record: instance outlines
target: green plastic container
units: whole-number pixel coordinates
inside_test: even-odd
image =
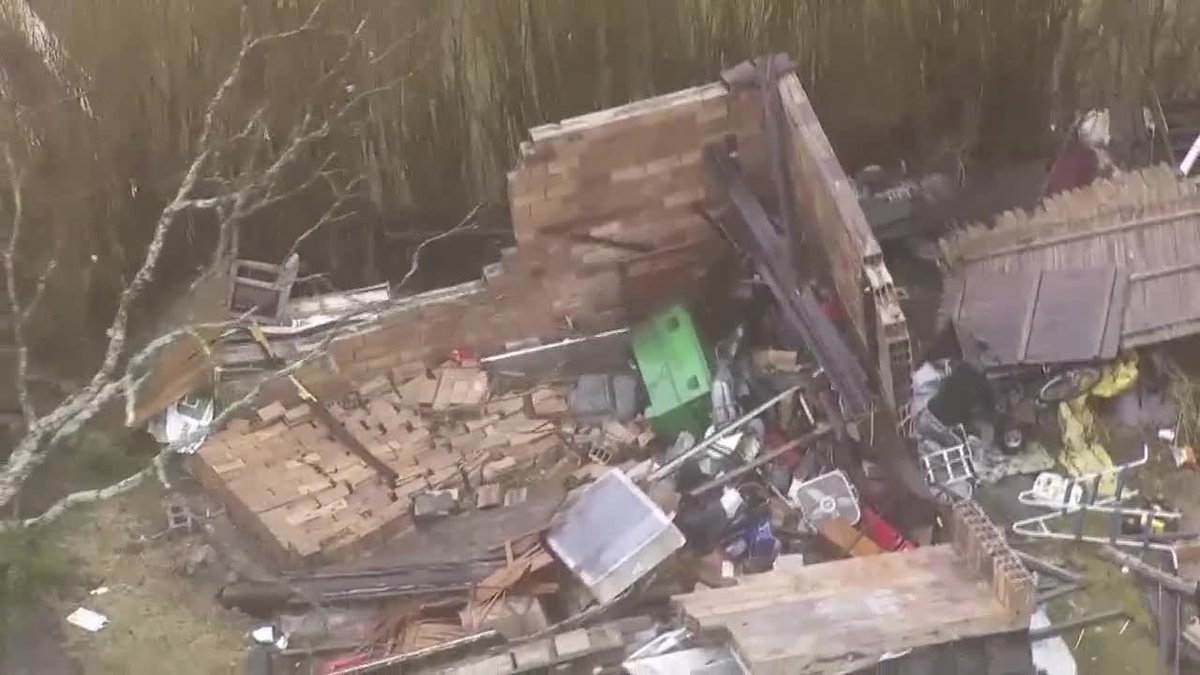
[[[661,314],[633,328],[632,348],[651,403],[645,412],[656,434],[670,442],[682,431],[690,431],[698,440],[709,425],[711,417],[711,374],[705,350],[699,339],[690,313],[682,305],[675,305]]]

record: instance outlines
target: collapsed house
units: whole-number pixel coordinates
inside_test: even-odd
[[[732,67],[717,82],[532,129],[508,181],[516,244],[477,281],[400,298],[378,288],[308,299],[287,293],[288,266],[264,270],[270,278],[238,286],[241,277],[205,280],[200,315],[221,316],[248,302],[261,309],[250,330],[188,335],[170,346],[145,376],[129,420],[141,424],[202,387],[230,401],[260,375],[268,378],[253,411],[212,433],[186,463],[236,526],[268,553],[282,576],[227,585],[222,601],[269,614],[344,603],[382,602],[344,660],[326,664],[328,672],[374,672],[419,659],[442,659],[446,672],[521,672],[566,664],[625,664],[629,672],[649,672],[689,656],[660,644],[669,628],[730,672],[841,672],[887,664],[915,671],[960,649],[984,654],[987,641],[1016,642],[1017,659],[1028,661],[1032,582],[994,526],[972,504],[957,505],[947,544],[932,545],[932,517],[920,542],[888,521],[905,516],[865,472],[863,454],[885,468],[884,484],[917,464],[895,427],[910,394],[911,345],[898,294],[865,215],[787,58],[770,57]],[[776,530],[799,540],[820,540],[826,564],[784,554]],[[701,340],[707,311],[735,337]],[[450,540],[457,549],[432,560],[419,549]],[[550,623],[548,607],[565,608],[562,626]],[[633,604],[615,621],[605,614]],[[277,366],[302,361],[284,376]]]

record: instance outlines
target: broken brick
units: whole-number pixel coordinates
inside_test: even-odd
[[[476,499],[477,508],[482,509],[493,508],[499,506],[503,503],[504,493],[503,488],[498,484],[494,484],[481,485],[477,490]]]
[[[277,401],[269,404],[257,410],[256,415],[261,423],[268,424],[281,418],[286,414],[287,410],[282,404]]]
[[[392,390],[391,384],[388,378],[381,375],[370,380],[359,387],[356,391],[364,400],[373,398]]]
[[[307,404],[302,404],[287,410],[283,416],[285,423],[289,426],[293,426],[309,419],[312,414],[311,407]]]
[[[515,458],[507,456],[483,465],[482,470],[482,477],[485,482],[493,482],[498,480],[511,473],[518,468],[518,462]]]

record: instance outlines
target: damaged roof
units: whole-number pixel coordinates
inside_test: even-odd
[[[948,283],[944,292],[944,312],[953,320],[964,357],[985,367],[1072,362],[1111,359],[1117,355],[1128,287],[1128,275],[1111,266],[1090,269],[993,271],[980,270]]]
[[[942,254],[955,275],[969,284],[986,274],[1112,268],[1128,274],[1128,288],[1121,325],[1121,346],[1126,348],[1162,342],[1200,332],[1200,234],[1200,185],[1179,178],[1169,166],[1161,165],[1099,181],[1090,186],[1049,198],[1033,212],[1009,212],[998,218],[994,229],[976,224],[942,240]]]

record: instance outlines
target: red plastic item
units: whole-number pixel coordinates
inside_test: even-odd
[[[460,366],[473,366],[478,365],[478,360],[473,350],[465,347],[454,348],[450,353],[450,359]]]
[[[803,449],[797,449],[787,452],[775,459],[774,463],[790,475],[793,473],[802,460],[804,453]],[[776,429],[766,431],[763,441],[763,450],[768,451],[776,448],[786,443],[787,439],[782,432]]]
[[[349,668],[362,665],[366,663],[370,660],[370,655],[365,653],[353,654],[324,661],[321,665],[320,672],[321,675],[328,675]]]
[[[905,539],[901,532],[867,506],[861,506],[861,514],[860,529],[873,541],[886,551],[897,551],[917,548],[916,544]]]

